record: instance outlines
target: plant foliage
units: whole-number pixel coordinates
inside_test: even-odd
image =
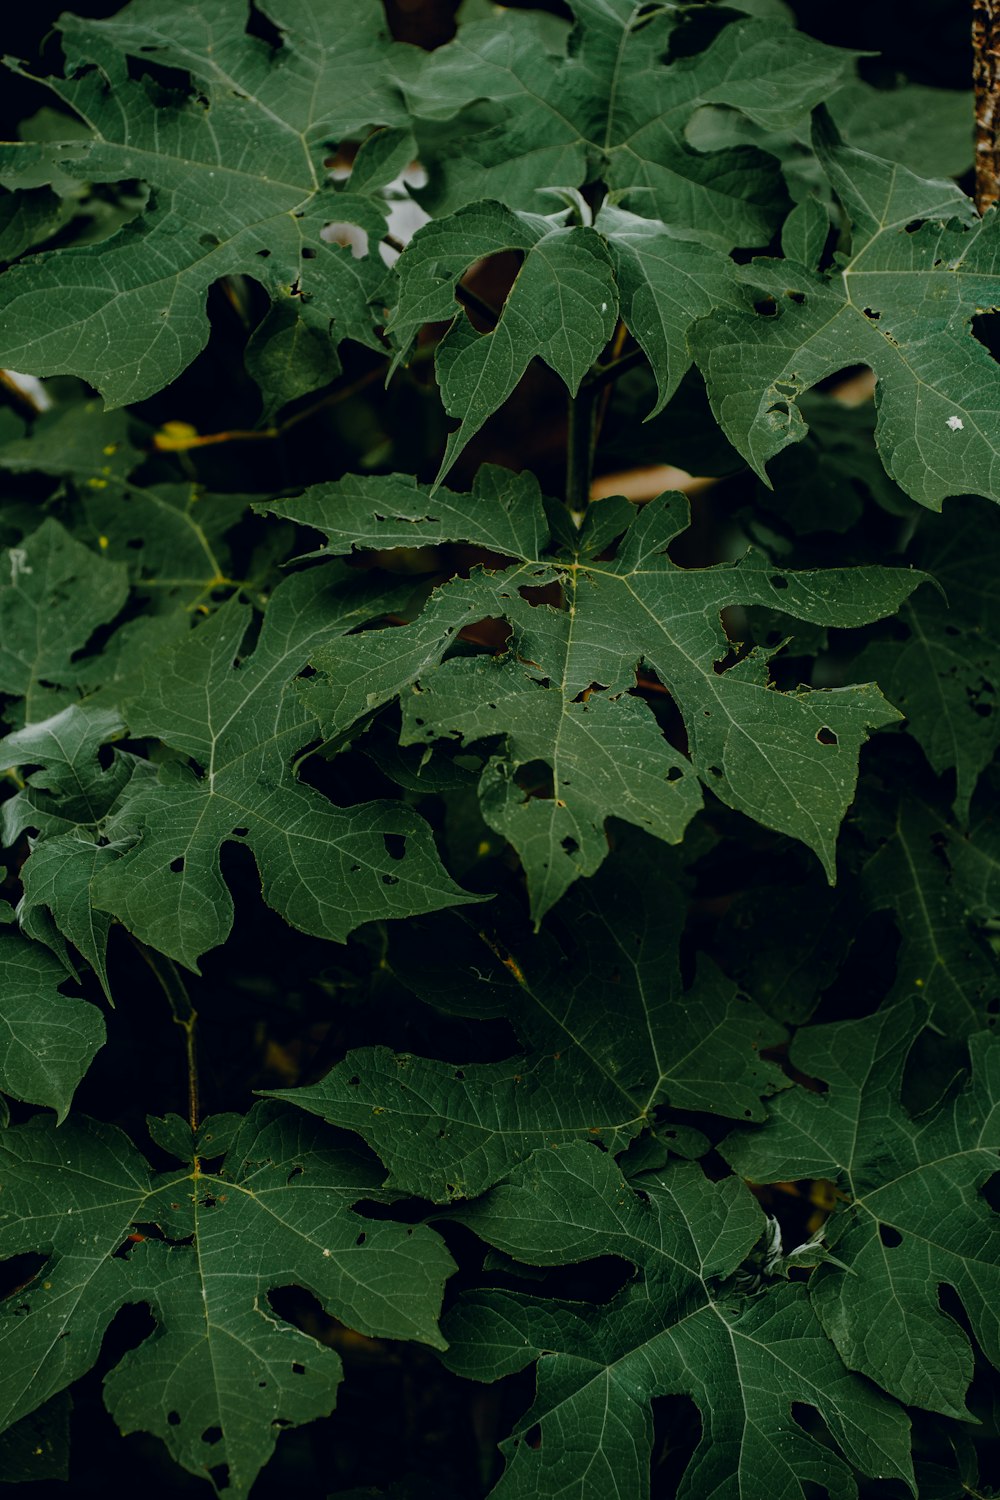
[[[0,839],[0,1484],[200,1494],[660,1500],[905,1500],[987,1495],[997,1474],[1000,837],[998,833],[1000,377],[994,355],[999,219],[967,196],[971,105],[952,77],[913,78],[844,22],[812,36],[806,7],[767,1],[420,7],[310,0],[133,0],[113,16],[64,15],[38,55],[7,60],[16,117],[0,155]]]

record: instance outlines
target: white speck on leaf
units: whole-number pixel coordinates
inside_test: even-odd
[[[964,429],[964,422],[958,415],[952,415],[947,420],[947,426],[953,431],[959,431]]]
[[[11,547],[9,551],[11,575],[11,581],[15,582],[19,575],[31,574],[33,570],[27,561],[27,550],[22,547]]]
[[[324,1248],[322,1252],[324,1257],[329,1258],[331,1254],[331,1252],[328,1248]]]

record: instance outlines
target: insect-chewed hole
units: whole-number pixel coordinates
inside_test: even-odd
[[[835,732],[827,726],[822,726],[817,732],[815,737],[818,743],[825,746],[835,746],[839,743],[838,738]]]
[[[774,297],[767,296],[754,303],[754,311],[759,315],[765,317],[772,317],[776,316],[778,311],[777,304]]]
[[[878,1227],[879,1238],[883,1246],[887,1248],[896,1248],[902,1243],[903,1237],[899,1231],[890,1225],[880,1223]]]
[[[676,766],[671,766],[665,775],[668,782],[675,782],[682,779],[684,773],[680,767]]]
[[[536,1451],[542,1446],[542,1432],[540,1424],[535,1423],[525,1434],[524,1441],[527,1447]]]
[[[201,1435],[202,1442],[212,1445],[216,1444],[221,1440],[223,1435],[222,1430],[219,1426],[210,1426],[203,1431]]]
[[[176,1410],[172,1410],[167,1415],[167,1421],[170,1426],[178,1426],[181,1422],[181,1416]]]
[[[568,835],[561,840],[561,847],[566,854],[572,856],[578,852],[580,847],[578,840]]]
[[[224,1491],[230,1487],[229,1468],[228,1464],[218,1464],[206,1470],[217,1491]]]
[[[305,1366],[298,1362],[294,1362],[291,1367],[292,1373],[300,1376],[305,1374]]]
[[[788,580],[780,575],[773,575],[769,581],[774,589],[783,590],[789,588]]]
[[[169,868],[172,873],[183,873],[185,866],[185,861],[183,856],[179,856],[170,862]]]
[[[404,857],[406,848],[406,839],[405,835],[386,833],[382,835],[386,853],[394,860],[399,860]]]

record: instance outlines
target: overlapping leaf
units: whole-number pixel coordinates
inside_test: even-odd
[[[425,157],[433,161],[431,201],[440,213],[492,196],[517,209],[547,210],[546,190],[603,181],[630,210],[697,231],[697,238],[728,248],[737,243],[760,244],[769,239],[785,196],[774,159],[750,147],[703,154],[686,144],[685,129],[695,111],[710,103],[738,111],[772,129],[800,124],[852,67],[853,54],[818,43],[775,21],[746,19],[727,24],[703,52],[665,61],[680,15],[666,7],[650,12],[633,0],[573,0],[576,28],[532,12],[467,22],[453,42],[431,54],[415,78],[407,79],[407,98],[416,117],[448,124],[418,134]]]
[[[100,762],[101,749],[124,733],[124,724],[117,711],[74,703],[50,718],[13,733],[0,742],[0,769],[21,768],[27,778],[22,790],[4,803],[0,812],[3,845],[11,847],[24,832],[35,836],[21,871],[23,893],[16,912],[23,931],[61,951],[61,933],[93,967],[106,993],[110,994],[106,966],[106,951],[111,915],[94,909],[90,887],[97,870],[113,861],[120,851],[103,834],[108,815],[133,778],[156,777],[152,764],[115,750],[106,769]]]
[[[807,1028],[794,1041],[790,1057],[801,1072],[827,1084],[825,1093],[799,1087],[774,1101],[767,1125],[752,1134],[731,1136],[722,1150],[737,1171],[760,1182],[816,1177],[832,1178],[850,1199],[828,1225],[827,1242],[849,1272],[822,1264],[810,1278],[810,1296],[820,1321],[849,1367],[860,1371],[908,1404],[966,1420],[965,1396],[973,1371],[973,1352],[964,1330],[940,1307],[939,1286],[950,1286],[961,1300],[976,1340],[993,1365],[1000,1361],[996,1309],[1000,1295],[1000,1222],[981,1191],[999,1167],[1000,1039],[978,1032],[970,1041],[973,1074],[961,1092],[928,1115],[912,1119],[901,1106],[900,1091],[907,1058],[926,1011],[919,1003],[902,1001],[866,1019]]]
[[[306,685],[307,699],[329,733],[339,732],[399,694],[403,701],[405,744],[451,738],[472,744],[505,736],[505,747],[491,755],[482,774],[480,796],[485,820],[513,843],[525,864],[534,914],[539,919],[577,877],[594,873],[606,854],[605,818],[614,814],[675,844],[702,800],[696,774],[726,803],[802,840],[817,852],[831,878],[836,830],[854,791],[858,751],[869,729],[897,717],[874,687],[779,694],[769,683],[768,654],[757,649],[727,671],[718,670],[730,646],[719,621],[720,610],[731,604],[766,604],[818,624],[856,625],[893,611],[923,575],[877,568],[791,573],[771,569],[754,553],[735,565],[685,570],[671,562],[667,548],[689,522],[685,497],[665,494],[640,512],[619,499],[592,506],[582,532],[552,511],[553,538],[534,480],[488,470],[469,498],[438,497],[402,478],[346,479],[269,508],[327,531],[332,552],[456,538],[483,544],[517,561],[454,579],[434,592],[422,615],[405,628],[356,634],[313,656],[320,675]],[[639,663],[654,671],[676,700],[687,726],[690,759],[668,744],[648,706],[630,693]],[[459,630],[485,617],[504,618],[513,630],[502,655],[441,661]],[[539,760],[552,770],[552,794],[534,795],[524,769]],[[614,559],[603,556],[621,535]]]
[[[932,573],[946,597],[928,591],[902,608],[900,616],[910,635],[903,641],[880,641],[866,648],[857,662],[858,675],[873,676],[906,716],[908,732],[919,742],[936,774],[955,772],[955,810],[959,821],[965,823],[977,781],[1000,747],[1000,705],[996,689],[1000,679],[1000,656],[995,645],[1000,617],[995,580],[1000,563],[1000,520],[994,510],[974,501],[954,502],[942,519],[927,517],[917,535],[913,561]]]
[[[610,1158],[582,1145],[537,1154],[504,1186],[459,1214],[484,1240],[529,1265],[553,1266],[613,1253],[633,1263],[639,1273],[605,1306],[489,1289],[465,1294],[442,1324],[450,1345],[444,1362],[467,1377],[489,1382],[538,1360],[536,1399],[503,1446],[508,1468],[494,1494],[500,1500],[571,1495],[637,1500],[648,1495],[652,1433],[651,1400],[661,1394],[687,1394],[696,1402],[702,1425],[701,1439],[676,1492],[680,1500],[739,1493],[765,1476],[769,1496],[800,1500],[818,1483],[836,1500],[855,1500],[856,1478],[840,1454],[865,1474],[910,1480],[908,1421],[902,1410],[844,1367],[817,1321],[804,1285],[783,1283],[747,1299],[725,1284],[764,1233],[764,1217],[742,1183],[732,1178],[712,1184],[696,1164],[680,1163],[641,1178],[641,1195],[631,1190]],[[818,1411],[840,1450],[817,1443],[790,1415],[794,1401]]]
[[[856,363],[871,366],[878,380],[876,441],[886,470],[910,496],[935,510],[947,495],[969,492],[1000,499],[1000,452],[994,415],[1000,398],[1000,370],[969,327],[974,315],[1000,307],[999,220],[994,212],[980,219],[970,201],[952,182],[924,180],[903,168],[841,144],[829,123],[819,122],[813,132],[819,156],[851,223],[850,248],[823,277],[787,261],[756,260],[738,273],[750,288],[744,313],[723,310],[700,322],[690,336],[695,356],[704,373],[714,413],[728,438],[763,478],[768,460],[806,432],[795,398],[824,378]]]
[[[1000,997],[1000,961],[974,930],[969,920],[968,897],[954,877],[944,848],[951,830],[914,797],[879,809],[883,815],[873,821],[878,847],[860,870],[859,889],[870,911],[892,910],[901,937],[890,1000],[919,998],[929,1007],[934,1024],[948,1037],[962,1037],[981,1028]]]
[[[509,1020],[529,1052],[498,1063],[463,1063],[460,1067],[379,1048],[352,1051],[318,1083],[287,1092],[288,1101],[362,1134],[390,1168],[390,1185],[433,1200],[477,1196],[536,1149],[591,1139],[616,1152],[663,1114],[663,1107],[712,1111],[730,1118],[764,1118],[760,1097],[786,1085],[778,1067],[761,1059],[760,1049],[781,1042],[785,1033],[706,961],[687,991],[680,981],[678,946],[685,904],[665,857],[639,844],[631,860],[620,856],[570,898],[561,913],[571,940],[531,939],[456,915],[405,926],[392,948],[391,961],[399,976],[425,1000],[452,1014]]]
[[[72,538],[57,520],[45,520],[37,531],[0,555],[0,691],[24,700],[5,717],[30,721],[47,717],[53,706],[62,706],[78,678],[79,668],[73,658],[84,649],[95,630],[115,616],[128,595],[125,565],[107,561]]]
[[[287,1285],[304,1287],[330,1313],[365,1334],[443,1345],[436,1323],[443,1283],[453,1265],[433,1231],[364,1218],[352,1209],[357,1200],[382,1198],[373,1164],[306,1117],[265,1102],[240,1123],[221,1166],[211,1172],[197,1153],[182,1167],[156,1174],[126,1136],[113,1126],[75,1117],[57,1132],[41,1117],[0,1137],[0,1256],[44,1255],[42,1270],[0,1305],[0,1426],[6,1428],[86,1372],[97,1358],[108,1323],[126,1303],[149,1303],[157,1324],[156,1335],[129,1352],[104,1379],[105,1399],[118,1428],[156,1433],[179,1463],[233,1497],[244,1497],[273,1450],[279,1429],[325,1415],[334,1407],[341,1372],[338,1354],[272,1313],[268,1294]],[[183,1122],[173,1118],[154,1130],[157,1140],[175,1155]],[[221,1144],[207,1145],[213,1122],[205,1121],[195,1152],[220,1154]]]
[[[144,690],[126,709],[132,733],[157,738],[194,764],[164,764],[157,783],[128,788],[105,826],[105,836],[126,846],[121,856],[94,876],[93,905],[118,917],[129,929],[161,951],[194,968],[200,954],[224,940],[232,923],[232,902],[219,870],[219,848],[227,840],[246,842],[259,864],[265,899],[298,928],[342,941],[358,924],[374,918],[426,911],[470,899],[443,871],[427,824],[398,803],[369,803],[341,810],[295,778],[292,756],[319,736],[319,723],[289,683],[319,645],[392,606],[392,596],[345,579],[339,567],[294,574],[272,596],[254,653],[245,659],[241,655],[249,621],[247,607],[232,600],[180,644],[151,659]]]
[[[112,407],[150,395],[182,371],[208,340],[205,296],[211,283],[234,272],[251,276],[324,336],[378,345],[370,299],[378,292],[385,270],[373,246],[385,232],[385,215],[376,195],[336,193],[322,163],[329,144],[376,125],[401,125],[406,118],[386,67],[392,52],[378,0],[360,0],[331,27],[326,9],[314,0],[275,0],[266,11],[283,39],[278,53],[249,33],[246,0],[175,4],[166,9],[150,0],[134,0],[119,15],[101,23],[68,16],[62,22],[66,76],[44,80],[91,128],[87,137],[6,147],[0,155],[0,180],[14,187],[49,182],[56,168],[84,182],[142,180],[152,188],[151,209],[106,243],[70,249],[24,262],[3,277],[0,362],[38,374],[75,373],[98,387]],[[193,95],[169,93],[147,76],[129,77],[129,57],[185,71],[192,79]],[[359,259],[321,237],[326,223],[356,223],[372,240],[372,254]]]
[[[94,1005],[62,995],[59,987],[67,976],[59,962],[42,947],[8,930],[0,930],[0,1092],[19,1100],[52,1108],[61,1122],[66,1117],[77,1086],[106,1037],[103,1017]]]
[[[592,228],[562,226],[561,219],[514,213],[496,203],[478,203],[447,219],[435,221],[420,229],[399,262],[399,301],[387,327],[406,351],[423,323],[452,319],[451,327],[435,353],[438,378],[446,412],[461,419],[461,426],[450,436],[438,478],[443,478],[462,449],[482,424],[509,396],[533,356],[539,356],[562,376],[573,396],[590,366],[614,334],[619,300],[609,255],[601,238]],[[494,330],[481,335],[456,308],[454,286],[473,261],[506,248],[520,250],[526,256]]]

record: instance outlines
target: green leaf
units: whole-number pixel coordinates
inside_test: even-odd
[[[320,735],[316,718],[289,684],[319,645],[392,607],[392,595],[374,590],[338,565],[295,574],[274,591],[253,654],[243,654],[251,610],[233,599],[180,642],[161,651],[148,662],[143,689],[124,709],[132,735],[157,737],[180,757],[163,765],[157,780],[131,781],[102,830],[119,855],[96,872],[90,886],[93,906],[112,914],[143,941],[196,971],[199,955],[226,940],[233,921],[232,899],[219,871],[219,848],[228,841],[246,842],[258,863],[265,900],[298,929],[341,941],[361,922],[475,900],[453,883],[442,868],[427,824],[404,806],[386,802],[339,808],[296,778],[292,757]]]
[[[8,931],[0,931],[0,1091],[16,1099],[54,1109],[59,1123],[66,1119],[76,1087],[105,1040],[104,1020],[95,1006],[62,995],[58,987],[67,978],[60,962],[42,947]]]
[[[87,644],[96,629],[116,616],[128,593],[124,566],[104,560],[72,538],[56,520],[48,519],[21,543],[0,554],[0,692],[24,698],[23,719],[29,723],[47,716],[53,706],[64,704],[79,672],[74,659]]]
[[[615,331],[619,301],[611,263],[603,240],[592,228],[563,226],[558,219],[514,213],[497,203],[477,203],[448,218],[425,225],[413,238],[399,262],[399,298],[386,329],[406,352],[424,322],[450,321],[450,328],[438,345],[435,360],[442,400],[447,414],[460,418],[460,427],[450,435],[437,480],[443,479],[469,440],[510,395],[533,357],[541,358],[562,377],[571,395],[576,395],[582,379]],[[525,257],[494,329],[479,334],[463,311],[456,308],[455,286],[473,262],[502,250],[520,250]]]
[[[659,220],[646,218],[606,205],[598,215],[594,225],[606,239],[621,297],[621,317],[646,355],[657,379],[657,401],[649,416],[654,417],[670,400],[692,361],[686,337],[693,322],[722,306],[740,306],[735,268],[729,257],[714,248],[686,238]]]
[[[25,144],[0,150],[0,179],[14,187],[56,167],[82,181],[111,183],[140,178],[152,188],[151,210],[104,243],[67,249],[22,263],[5,276],[1,297],[6,335],[0,339],[0,362],[38,374],[73,373],[98,387],[111,407],[153,394],[182,371],[208,341],[205,293],[220,278],[242,273],[261,283],[275,300],[295,296],[310,327],[338,341],[346,337],[379,348],[371,302],[385,275],[374,245],[385,232],[384,204],[360,194],[337,193],[321,164],[328,144],[375,124],[396,125],[405,118],[387,67],[393,53],[378,0],[360,0],[334,29],[317,0],[271,0],[265,11],[282,36],[278,51],[248,33],[246,0],[221,0],[209,10],[188,0],[165,9],[150,0],[134,0],[117,17],[97,22],[67,15],[61,20],[66,76],[43,81],[91,127],[87,138]],[[191,75],[192,95],[168,93],[145,76],[129,78],[128,58],[146,59]],[[374,244],[362,260],[323,239],[322,230],[331,220],[356,223]]]
[[[538,1361],[536,1400],[502,1448],[508,1463],[496,1499],[576,1495],[641,1500],[648,1495],[652,1438],[651,1399],[664,1394],[687,1394],[698,1405],[702,1435],[677,1491],[679,1499],[745,1493],[746,1475],[767,1476],[768,1493],[784,1500],[801,1500],[818,1483],[839,1500],[855,1500],[855,1476],[834,1449],[810,1437],[788,1414],[792,1402],[805,1403],[820,1415],[847,1461],[865,1473],[911,1482],[907,1416],[843,1366],[816,1320],[804,1285],[775,1284],[753,1297],[740,1296],[726,1282],[765,1231],[764,1217],[744,1186],[732,1177],[712,1184],[695,1164],[680,1163],[641,1178],[641,1196],[624,1181],[612,1160],[584,1146],[535,1155],[511,1182],[457,1215],[487,1242],[532,1265],[558,1265],[614,1253],[635,1265],[638,1274],[606,1305],[488,1290],[465,1293],[442,1324],[450,1344],[444,1363],[469,1378],[490,1381]]]
[[[198,1162],[155,1175],[121,1130],[86,1118],[72,1120],[58,1132],[39,1118],[0,1137],[0,1255],[43,1254],[46,1264],[0,1309],[0,1426],[10,1426],[92,1367],[111,1318],[126,1304],[147,1303],[157,1323],[156,1334],[128,1353],[104,1378],[105,1401],[119,1429],[155,1433],[182,1466],[240,1500],[273,1450],[280,1427],[303,1423],[333,1410],[342,1370],[336,1353],[270,1311],[268,1294],[290,1285],[301,1286],[341,1321],[369,1336],[416,1340],[442,1348],[436,1321],[444,1281],[453,1265],[443,1243],[431,1230],[364,1218],[352,1208],[358,1200],[382,1198],[371,1164],[305,1117],[265,1102],[250,1112],[219,1170],[209,1173]]]
[[[439,214],[491,196],[516,209],[545,210],[545,189],[604,182],[619,204],[698,234],[697,238],[725,250],[738,243],[763,244],[770,238],[785,197],[774,159],[750,147],[702,155],[688,147],[684,130],[696,110],[710,103],[736,110],[772,130],[801,124],[851,67],[854,54],[827,47],[772,20],[739,20],[727,25],[703,52],[664,62],[680,16],[665,6],[642,16],[632,0],[574,0],[575,29],[534,13],[506,15],[462,25],[454,42],[431,53],[406,92],[415,116],[451,124],[435,151],[436,131],[417,136],[433,167],[430,201]]]
[[[823,1094],[799,1087],[774,1101],[767,1125],[753,1134],[731,1135],[722,1150],[737,1172],[761,1182],[819,1177],[832,1178],[849,1196],[849,1204],[827,1224],[826,1244],[853,1274],[822,1264],[810,1276],[810,1296],[820,1320],[848,1366],[863,1373],[908,1404],[968,1420],[965,1396],[973,1370],[972,1348],[963,1329],[939,1304],[939,1286],[951,1287],[961,1300],[974,1335],[988,1360],[1000,1360],[995,1311],[1000,1293],[1000,1223],[980,1191],[997,1170],[1000,1041],[986,1032],[971,1038],[972,1075],[960,1093],[928,1116],[910,1117],[899,1102],[906,1059],[926,1012],[915,1002],[901,1002],[865,1019],[812,1027],[800,1033],[791,1047],[792,1062],[803,1073],[828,1085]]]
[[[767,652],[756,650],[725,672],[716,670],[731,646],[720,625],[720,610],[735,604],[766,604],[812,622],[851,626],[890,613],[923,576],[879,567],[785,574],[751,553],[738,564],[681,570],[666,550],[689,522],[687,500],[666,494],[639,512],[619,499],[593,505],[581,533],[560,518],[562,547],[520,548],[512,567],[490,566],[435,589],[422,615],[406,628],[354,634],[313,658],[320,674],[302,689],[328,734],[341,732],[382,704],[402,696],[405,744],[460,738],[466,745],[506,737],[483,769],[480,794],[485,820],[515,844],[525,866],[536,921],[580,875],[592,874],[606,857],[605,819],[615,815],[676,844],[702,800],[694,772],[726,803],[814,848],[832,880],[836,831],[854,792],[858,752],[868,729],[897,717],[873,687],[780,693],[770,684]],[[335,515],[329,550],[348,551],[347,532],[363,543],[394,528],[402,499],[409,541],[441,539],[444,519],[428,491],[418,509],[415,492],[395,479],[373,479],[317,487],[300,499],[268,508],[322,528]],[[470,521],[448,529],[453,538],[478,540],[487,526],[509,535],[508,515],[523,514],[534,481],[525,475],[490,481],[466,500]],[[690,761],[669,744],[647,704],[630,693],[640,663],[666,686],[687,723]],[[496,657],[458,657],[439,665],[459,629],[485,618],[504,618],[513,628],[507,650]],[[479,495],[494,497],[502,483],[513,497],[483,523]],[[525,769],[540,761],[551,770],[551,790]],[[601,555],[624,533],[612,561]],[[543,588],[554,602],[542,604],[534,592]],[[463,503],[454,495],[444,503],[457,510]],[[545,536],[541,515],[534,536]]]
[[[971,90],[939,88],[897,80],[895,86],[875,88],[855,78],[841,86],[829,101],[831,115],[847,143],[899,164],[921,175],[936,177],[960,177],[972,166],[974,154],[973,102]]]
[[[29,249],[48,238],[59,226],[63,217],[62,205],[58,197],[48,186],[19,192],[4,193],[0,198],[0,261],[12,261]]]
[[[641,878],[621,856],[573,894],[561,911],[573,942],[526,938],[515,929],[495,931],[458,914],[404,927],[389,952],[394,971],[423,999],[452,1015],[507,1019],[528,1051],[501,1062],[453,1065],[378,1048],[351,1051],[320,1082],[282,1094],[288,1101],[361,1133],[390,1169],[388,1185],[438,1201],[481,1194],[536,1149],[590,1139],[617,1153],[667,1107],[710,1111],[732,1119],[764,1118],[761,1096],[787,1085],[778,1067],[760,1058],[761,1049],[780,1043],[786,1034],[705,960],[689,988],[681,982],[678,947],[684,906],[664,851],[637,846]],[[670,1125],[660,1125],[657,1133],[669,1144]]]
[[[290,298],[275,302],[255,330],[246,347],[246,368],[251,377],[260,388],[263,398],[262,419],[270,422],[282,407],[332,381],[341,369],[333,340],[321,330],[311,326],[300,314],[296,299]]]
[[[900,618],[909,631],[908,640],[879,641],[866,648],[854,666],[858,675],[874,677],[906,716],[908,732],[917,740],[936,774],[955,770],[955,813],[960,822],[966,823],[976,783],[1000,747],[1000,707],[995,686],[1000,679],[1000,657],[994,644],[1000,623],[992,580],[1000,563],[1000,518],[992,508],[969,500],[953,503],[943,518],[927,517],[916,538],[914,560],[933,575],[945,593],[944,599],[928,590],[901,609]]]
[[[996,957],[971,928],[966,896],[954,880],[941,844],[948,838],[939,819],[913,796],[886,808],[888,815],[878,828],[879,846],[860,872],[860,889],[870,911],[892,910],[901,937],[891,998],[919,998],[929,1007],[932,1021],[949,1036],[963,1037],[985,1024],[987,1011],[1000,991],[1000,967]]]
[[[705,376],[712,408],[726,435],[763,479],[768,461],[807,431],[795,399],[822,379],[854,364],[870,365],[878,379],[876,441],[886,470],[908,495],[934,510],[946,496],[966,491],[1000,499],[997,440],[992,415],[1000,398],[1000,376],[995,362],[970,331],[972,315],[1000,307],[1000,279],[995,270],[998,216],[978,217],[971,202],[953,183],[923,179],[902,168],[841,144],[830,124],[820,121],[813,133],[822,164],[851,221],[850,250],[822,277],[786,261],[756,260],[738,273],[753,289],[742,314],[724,310],[701,321],[691,333],[692,350]]]

